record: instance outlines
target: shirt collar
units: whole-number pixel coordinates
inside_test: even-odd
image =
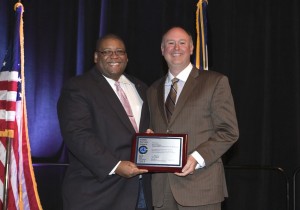
[[[126,84],[131,84],[131,82],[123,75],[121,75],[118,81],[121,83]],[[116,81],[103,75],[105,79],[109,82],[110,85],[114,85]]]
[[[180,72],[176,77],[177,78],[182,81],[185,82],[186,82],[189,75],[192,70],[193,66],[191,63],[187,66],[187,67]],[[166,80],[166,84],[170,84],[172,83],[171,80],[175,77],[169,72],[171,71],[168,71],[168,75]]]

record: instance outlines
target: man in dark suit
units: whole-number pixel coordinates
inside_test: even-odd
[[[194,67],[190,62],[190,56],[193,52],[193,43],[192,38],[183,28],[175,27],[167,31],[162,38],[161,50],[169,68],[168,74],[164,77],[156,81],[148,90],[148,98],[151,120],[151,129],[156,133],[169,133],[188,134],[188,155],[187,162],[180,173],[157,173],[152,175],[152,186],[153,202],[155,210],[221,210],[221,203],[227,195],[224,169],[221,157],[237,140],[239,134],[233,99],[227,77],[219,73],[211,71],[201,71]],[[171,100],[167,99],[172,97],[175,93],[175,97]],[[171,89],[173,94],[168,95]],[[172,78],[177,78],[173,83]]]
[[[130,162],[131,145],[133,137],[136,132],[145,132],[149,125],[149,114],[146,96],[146,85],[137,79],[124,73],[128,60],[124,42],[116,35],[110,34],[100,38],[97,42],[94,58],[95,66],[85,74],[70,79],[63,87],[58,103],[58,114],[62,136],[68,149],[70,163],[63,182],[63,205],[65,210],[117,210],[152,209],[150,174],[144,174],[147,170],[138,169],[134,163]],[[127,105],[122,105],[125,96]]]

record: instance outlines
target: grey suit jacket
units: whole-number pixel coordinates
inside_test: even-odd
[[[107,81],[97,69],[94,68],[83,75],[73,78],[66,83],[62,90],[60,98],[58,102],[58,114],[62,135],[69,152],[69,160],[70,164],[65,175],[63,186],[63,197],[64,209],[77,210],[87,209],[92,210],[106,210],[135,209],[138,196],[138,176],[129,179],[123,178],[117,175],[108,175],[119,160],[130,160],[132,139],[135,131],[121,103],[113,90]],[[146,85],[140,81],[130,76],[126,75],[134,84],[143,102],[140,124],[139,128],[140,132],[144,132],[149,126],[149,114],[146,93]],[[143,179],[146,190],[146,200],[151,208],[151,190],[150,175],[143,175]]]
[[[177,101],[170,123],[167,123],[164,102],[164,85],[166,77],[160,79],[151,86],[148,91],[148,97],[151,120],[151,127],[155,133],[179,133],[188,134],[188,155],[197,150],[204,159],[206,165],[204,168],[196,170],[193,175],[189,175],[185,177],[179,177],[171,173],[159,173],[153,174],[152,179],[153,202],[155,206],[162,206],[164,195],[164,188],[165,182],[169,181],[173,195],[177,202],[184,206],[195,206],[215,203],[223,201],[227,194],[224,169],[221,157],[237,140],[239,133],[233,99],[227,77],[219,73],[211,71],[203,71],[193,68]]]

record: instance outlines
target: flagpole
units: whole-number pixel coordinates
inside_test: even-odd
[[[206,16],[206,7],[208,3],[208,0],[199,0],[197,4],[196,17],[196,30],[197,34],[196,51],[196,56],[195,63],[196,67],[202,70],[208,70],[208,59],[206,33],[207,33],[207,29]]]
[[[8,189],[9,181],[10,169],[11,151],[11,138],[9,137],[6,138],[7,142],[6,156],[5,167],[5,176],[3,192],[3,210],[8,210],[8,204],[7,206],[8,196]]]

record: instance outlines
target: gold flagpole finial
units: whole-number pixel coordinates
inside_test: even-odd
[[[23,6],[20,0],[14,5],[14,9],[16,12],[16,9],[20,6],[22,6],[23,8]]]

